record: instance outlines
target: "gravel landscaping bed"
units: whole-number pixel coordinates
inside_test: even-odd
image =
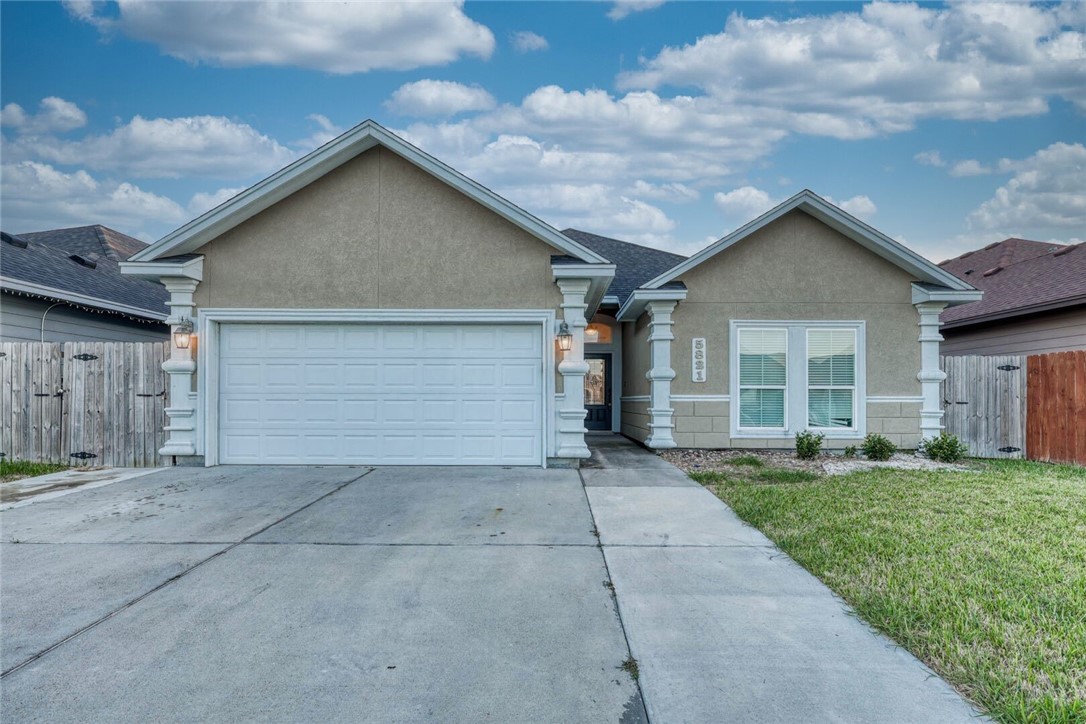
[[[942,470],[965,471],[973,469],[967,465],[942,463],[907,453],[895,453],[890,460],[881,462],[859,458],[846,458],[840,455],[822,454],[813,459],[803,460],[796,457],[794,451],[740,450],[710,450],[676,449],[659,452],[661,457],[686,472],[719,470],[734,471],[743,467],[760,467],[791,470],[798,470],[821,475],[841,475],[862,470],[885,468],[908,470]],[[752,462],[755,458],[761,465]]]

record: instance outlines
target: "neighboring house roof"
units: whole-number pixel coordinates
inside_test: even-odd
[[[5,232],[0,247],[0,289],[7,292],[40,298],[66,302],[74,306],[115,314],[142,321],[164,321],[170,312],[166,304],[169,294],[160,283],[122,275],[119,265],[126,257],[147,247],[143,242],[103,226],[89,226],[12,235]]]
[[[372,120],[367,120],[338,137],[164,237],[131,257],[131,262],[146,262],[195,251],[212,239],[231,229],[373,147],[382,146],[453,187],[500,216],[563,253],[588,263],[607,264],[608,260],[571,239],[539,219],[400,138]]]
[[[1012,238],[943,262],[941,266],[984,291],[983,300],[945,310],[940,317],[946,327],[961,326],[1086,303],[1086,242],[1070,246]]]
[[[620,306],[626,301],[632,291],[645,282],[659,275],[683,261],[687,257],[574,229],[564,229],[563,234],[611,261],[616,265],[615,276],[607,292],[607,296],[615,296]]]
[[[801,210],[883,258],[915,276],[918,281],[937,285],[955,291],[974,291],[974,287],[823,199],[809,190],[803,190],[786,201],[641,286],[646,289],[660,289],[686,272],[718,254],[793,210]]]

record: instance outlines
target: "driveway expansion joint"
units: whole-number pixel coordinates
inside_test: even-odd
[[[221,550],[201,560],[95,620],[8,669],[0,672],[0,679],[5,678],[96,627],[179,580],[198,568],[238,547],[250,539],[263,533],[300,512],[333,495],[373,472],[375,468],[370,468],[358,476],[339,485],[332,490],[320,496],[237,541],[229,544]],[[12,545],[22,545],[20,542]]]

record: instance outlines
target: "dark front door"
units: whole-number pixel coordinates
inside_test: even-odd
[[[603,430],[610,431],[612,427],[612,383],[611,378],[612,356],[609,352],[605,354],[585,354],[589,369],[585,377],[584,398],[587,412],[586,421],[586,428],[590,430]]]

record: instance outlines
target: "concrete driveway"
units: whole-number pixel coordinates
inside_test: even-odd
[[[856,621],[830,593],[709,494],[654,456],[615,437],[595,438],[595,458],[583,471],[477,468],[178,468],[1,513],[2,700],[4,721],[521,721],[583,722],[777,721],[966,721],[973,713],[951,689],[912,658]],[[620,668],[632,650],[640,665],[639,682]]]

